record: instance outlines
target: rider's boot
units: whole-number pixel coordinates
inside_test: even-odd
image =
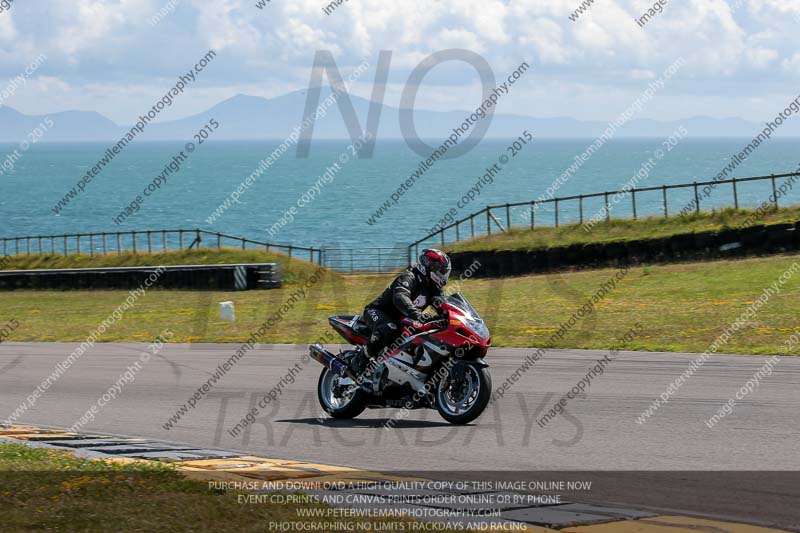
[[[370,358],[366,346],[356,347],[355,352],[356,352],[350,360],[349,365],[350,369],[356,376],[360,378],[369,364]]]

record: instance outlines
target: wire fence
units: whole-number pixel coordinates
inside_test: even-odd
[[[80,254],[97,255],[120,254],[124,252],[158,252],[189,249],[200,247],[202,243],[207,247],[220,249],[233,246],[242,249],[276,251],[294,257],[321,264],[323,252],[320,248],[270,243],[199,229],[162,229],[156,230],[45,235],[0,238],[3,256],[20,255],[71,255]]]
[[[396,247],[368,247],[355,249],[351,248],[323,248],[323,266],[342,272],[353,273],[365,272],[382,273],[399,272],[408,266],[407,249],[405,245]]]
[[[585,224],[589,228],[596,223],[614,218],[640,218],[644,216],[662,216],[666,218],[676,215],[726,207],[738,208],[761,204],[766,196],[763,186],[755,188],[751,185],[762,185],[769,181],[769,200],[775,208],[779,207],[779,179],[790,179],[793,183],[800,173],[788,173],[775,175],[686,183],[619,190],[494,205],[490,205],[450,224],[408,245],[408,257],[412,259],[419,251],[420,245],[426,244],[442,246],[482,236],[505,232],[512,227],[528,227],[532,229],[543,226],[558,227],[565,224]],[[727,197],[714,196],[710,193],[722,191],[721,186],[729,186]],[[800,203],[800,192],[796,191],[794,199],[784,195],[792,203]]]

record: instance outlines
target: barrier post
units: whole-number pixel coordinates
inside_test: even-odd
[[[775,179],[774,173],[771,177],[772,188],[773,190],[774,206],[777,210],[779,206]]]
[[[559,198],[555,198],[555,227],[559,227]]]

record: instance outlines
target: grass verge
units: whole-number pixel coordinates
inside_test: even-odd
[[[619,339],[638,321],[645,331],[626,348],[638,350],[702,352],[793,263],[800,262],[800,254],[751,259],[636,267],[596,307],[594,312],[579,321],[555,346],[559,348],[607,349],[620,346]],[[321,282],[311,287],[297,285],[275,290],[238,292],[206,292],[151,290],[100,337],[100,342],[151,342],[167,327],[175,333],[171,342],[244,342],[261,323],[294,299],[294,304],[260,340],[264,343],[309,343],[329,330],[326,318],[331,315],[360,313],[364,306],[387,286],[390,276],[338,276],[328,272]],[[527,347],[541,345],[614,274],[613,268],[587,271],[511,278],[453,281],[451,287],[459,286],[489,324],[495,346]],[[5,341],[81,341],[127,298],[127,291],[17,291],[0,293],[0,325],[14,318],[19,324]],[[720,348],[720,353],[779,354],[787,337],[800,330],[800,276],[795,276],[731,337],[728,343]],[[218,301],[235,301],[236,323],[218,321]],[[790,353],[800,356],[800,348]]]
[[[624,219],[613,219],[599,223],[586,232],[581,224],[572,224],[555,227],[544,227],[533,229],[513,228],[509,231],[460,242],[446,248],[450,252],[472,251],[509,250],[516,249],[533,250],[578,244],[627,241],[664,237],[675,235],[719,230],[737,227],[742,224],[750,223],[755,211],[730,209],[696,213],[667,218],[653,217],[638,220]],[[755,222],[761,224],[793,223],[800,220],[800,206],[771,210]]]
[[[327,522],[342,531],[399,531],[411,529],[390,528],[392,524],[409,521],[359,517],[311,518],[299,516],[299,509],[330,508],[320,503],[238,503],[238,493],[210,489],[207,483],[187,479],[169,465],[156,462],[116,463],[78,458],[67,452],[30,447],[14,443],[0,443],[0,509],[3,509],[0,529],[5,532],[54,531],[116,531],[167,532],[270,531],[269,523],[292,523],[301,526],[296,531],[323,531],[327,529],[307,527]],[[367,524],[358,528],[356,523]]]

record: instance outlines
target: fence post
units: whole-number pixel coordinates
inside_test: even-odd
[[[314,250],[312,246],[309,251],[310,255],[310,262],[313,263],[314,261]]]
[[[116,244],[117,242],[118,255],[121,255],[122,253],[121,242],[121,234],[120,232],[116,232]]]
[[[167,247],[166,230],[162,230],[162,236],[163,250],[166,251],[167,251]]]
[[[149,254],[151,251],[152,253],[151,238],[151,232],[149,229],[147,232],[147,244]]]
[[[606,221],[610,221],[610,210],[609,206],[608,199],[609,192],[605,192],[604,195],[605,206],[606,214]]]
[[[637,218],[636,194],[636,190],[637,189],[633,188],[631,189],[632,199],[633,219],[636,220]]]
[[[26,240],[26,255],[30,255],[30,237],[27,237]]]
[[[459,242],[460,240],[459,223],[457,220],[455,228],[456,232],[456,242]]]
[[[555,227],[559,227],[559,199],[555,197]]]
[[[219,251],[221,248],[221,236],[219,232],[217,232],[217,247]]]
[[[38,238],[38,242],[39,254],[41,257],[42,253],[42,237],[40,236]]]
[[[737,179],[733,177],[732,181],[733,193],[734,199],[735,209],[739,209],[738,197],[737,186]]]
[[[103,241],[103,254],[104,256],[107,255],[107,240],[106,235],[108,235],[104,232],[102,233]]]
[[[580,222],[582,225],[583,221],[583,194],[579,195],[579,214]]]
[[[293,258],[292,257],[293,250],[293,246],[291,245],[289,245],[289,259]]]
[[[179,249],[182,250],[183,250],[183,234],[184,230],[179,230]]]
[[[778,209],[779,206],[775,179],[774,173],[771,177],[771,181],[772,185],[774,202],[775,209]]]
[[[474,219],[475,215],[474,214],[470,216],[470,222],[471,234],[471,238],[473,238],[474,240],[475,234]]]
[[[64,255],[67,256],[68,254],[68,247],[67,236],[65,235],[63,236],[64,250]]]
[[[445,242],[444,228],[441,230],[440,231],[441,243],[441,247],[444,248]]]
[[[694,191],[696,206],[696,213],[700,213],[700,202],[697,183],[695,180],[694,185]]]
[[[511,226],[510,219],[510,205],[507,203],[505,207],[506,211],[507,224],[506,228],[510,230]]]
[[[51,254],[54,255],[55,255],[55,236],[52,236],[50,237],[51,241]]]
[[[664,214],[665,218],[668,218],[668,207],[667,194],[667,190],[666,185],[662,185],[663,206],[664,210]]]
[[[242,250],[245,250],[246,248],[246,239],[241,239],[242,245]]]
[[[93,238],[94,234],[92,233],[89,234],[90,242],[90,256],[93,256]]]
[[[534,229],[535,209],[535,201],[531,201],[529,207],[531,223],[530,225],[531,229]]]
[[[487,216],[486,215],[487,227],[487,234],[490,235],[491,235],[491,228],[490,217],[491,217],[490,213],[490,209],[487,205],[487,212],[486,210]]]
[[[77,253],[79,256],[81,252],[80,247],[80,240],[81,236],[79,233],[77,236]]]
[[[135,255],[137,251],[136,244],[136,233],[135,231],[131,231],[132,241],[132,250]]]

